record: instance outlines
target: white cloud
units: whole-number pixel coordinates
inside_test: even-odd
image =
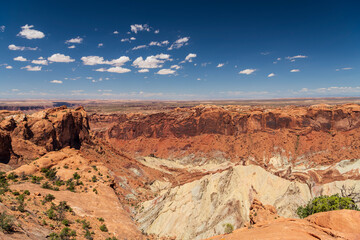
[[[8,49],[11,50],[15,51],[18,50],[22,51],[27,50],[32,50],[34,51],[38,49],[38,47],[32,48],[31,47],[17,46],[13,44],[12,44],[8,46]]]
[[[41,71],[42,67],[43,66],[33,66],[27,65],[27,66],[20,68],[22,69],[26,69],[28,71]]]
[[[197,81],[201,81],[201,78],[197,78]]]
[[[3,25],[1,26],[0,27],[0,32],[4,32],[6,27]]]
[[[161,54],[149,56],[144,60],[143,57],[139,57],[136,59],[134,61],[132,65],[139,68],[160,68],[162,67],[164,62],[172,60],[171,58],[170,60],[170,55],[161,53]]]
[[[73,43],[79,44],[83,42],[83,38],[82,38],[78,36],[78,37],[70,39],[65,41],[66,44],[71,44],[69,43],[75,44]]]
[[[137,71],[140,73],[144,73],[149,72],[149,69],[141,69]]]
[[[53,80],[51,81],[50,82],[50,83],[61,84],[64,82],[60,80]]]
[[[105,61],[103,57],[95,56],[85,56],[80,59],[82,60],[84,65],[108,65],[121,66],[125,64],[126,62],[130,61],[130,58],[126,56],[121,56],[120,58],[111,60],[111,61],[106,60]]]
[[[148,32],[150,31],[150,27],[146,24],[135,24],[130,26],[131,30],[131,32],[137,33],[141,31],[148,31]]]
[[[159,70],[156,74],[163,75],[174,74],[175,72],[175,70],[167,69],[163,69]]]
[[[131,37],[130,40],[134,40],[133,41],[137,39],[135,37]]]
[[[277,57],[277,61],[280,61],[281,60],[280,56],[278,59]]]
[[[70,56],[63,55],[65,54],[55,53],[57,54],[53,54],[50,58],[49,56],[48,59],[50,62],[59,62],[66,63],[72,62],[76,61],[73,59],[72,60]]]
[[[220,68],[224,66],[226,64],[222,63],[219,63],[217,66],[217,68]]]
[[[169,44],[169,42],[170,41],[166,40],[161,42],[154,41],[150,42],[149,45],[150,46],[161,46],[159,47],[164,46],[165,46]]]
[[[98,46],[98,48],[103,47],[104,44],[103,43],[99,43]]]
[[[198,57],[197,56],[197,54],[191,53],[190,53],[185,57],[185,61],[192,62],[192,58]]]
[[[241,71],[238,73],[241,74],[249,75],[255,72],[257,70],[255,69],[245,69]]]
[[[300,72],[300,70],[298,69],[293,69],[289,71],[293,73],[296,72]]]
[[[169,68],[173,68],[177,70],[181,68],[181,66],[177,65],[173,65]]]
[[[191,37],[185,37],[181,38],[175,41],[168,49],[169,50],[178,49],[185,45],[187,45],[190,38]]]
[[[130,39],[128,38],[123,38],[125,39],[121,39],[121,42],[130,42]]]
[[[119,73],[126,73],[131,71],[130,69],[124,68],[118,66],[116,67],[112,67],[108,69],[103,68],[97,69],[95,70],[99,72],[104,72]]]
[[[295,61],[295,59],[301,59],[308,58],[308,56],[300,55],[295,55],[297,56],[287,57],[285,58],[291,61]]]
[[[352,68],[350,67],[346,67],[344,68],[336,69],[336,71],[345,70],[352,70]]]
[[[154,33],[157,34],[161,31],[158,30],[155,30]]]
[[[67,47],[70,49],[73,49],[77,47],[74,45],[72,45]]]
[[[137,46],[133,48],[132,49],[132,50],[136,50],[144,48],[147,48],[147,45],[140,45],[138,46]]]
[[[12,69],[13,67],[9,65],[4,68],[8,69]]]
[[[119,34],[119,32],[118,31],[114,31],[113,34]]]
[[[270,77],[274,77],[276,75],[274,73],[270,73],[268,76],[270,79]]]
[[[37,60],[32,60],[33,65],[34,64],[43,65],[48,65],[48,61],[44,59],[41,57]]]
[[[35,26],[26,24],[26,25],[21,27],[22,30],[21,30],[17,36],[19,36],[28,39],[41,39],[45,37],[45,34],[42,32],[37,30],[31,29]]]
[[[17,56],[19,57],[16,57],[12,60],[16,61],[20,61],[23,62],[27,61],[27,59],[21,56]]]

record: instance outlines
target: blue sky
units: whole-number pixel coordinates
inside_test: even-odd
[[[171,99],[179,100],[212,99],[256,99],[276,98],[360,96],[360,15],[358,11],[360,4],[355,1],[268,1],[130,1],[36,1],[14,1],[3,2],[0,11],[0,98],[5,99]]]

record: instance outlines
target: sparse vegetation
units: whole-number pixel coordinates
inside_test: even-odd
[[[4,233],[8,233],[14,231],[14,225],[15,227],[14,220],[13,216],[9,215],[8,216],[5,212],[1,212],[3,213],[0,213],[0,228]]]
[[[232,224],[228,223],[226,224],[224,224],[225,230],[224,228],[224,233],[227,234],[229,234],[233,232],[234,228]]]
[[[297,209],[297,213],[300,218],[304,218],[308,216],[316,213],[336,210],[347,209],[355,210],[359,210],[359,209],[353,199],[349,197],[342,197],[337,194],[330,196],[321,196],[317,197],[310,201],[307,205],[303,207],[301,206]]]
[[[105,224],[104,224],[100,226],[100,230],[103,232],[108,232],[108,230]]]

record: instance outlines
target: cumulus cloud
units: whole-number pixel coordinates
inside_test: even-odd
[[[41,71],[42,67],[43,66],[33,66],[27,65],[27,66],[20,68],[22,69],[26,69],[28,71]]]
[[[245,69],[241,71],[238,73],[241,74],[249,75],[255,72],[257,70],[255,69]]]
[[[185,60],[183,62],[189,61],[187,62],[192,62],[192,59],[198,56],[196,55],[198,54],[190,53],[185,57]]]
[[[130,40],[136,40],[136,38],[135,37],[131,37]]]
[[[98,48],[103,47],[104,44],[103,43],[99,43],[98,46]]]
[[[45,37],[45,34],[42,32],[37,30],[31,29],[35,26],[26,24],[26,25],[21,27],[22,30],[16,35],[27,39],[41,39]]]
[[[66,44],[75,44],[73,43],[79,44],[83,42],[83,38],[82,38],[78,36],[78,37],[70,39],[65,41]]]
[[[63,55],[65,54],[55,53],[57,54],[53,54],[50,58],[49,56],[48,59],[50,62],[57,62],[66,63],[72,62],[76,61],[73,59],[72,60],[70,56]]]
[[[174,74],[175,72],[175,70],[169,69],[163,69],[159,70],[156,74],[163,75]]]
[[[143,57],[138,57],[138,58],[134,60],[132,65],[138,68],[143,68],[141,69],[148,68],[160,68],[162,67],[164,62],[172,60],[171,58],[170,60],[170,55],[161,53],[161,54],[149,56],[144,60]]]
[[[300,55],[295,55],[297,56],[287,57],[285,58],[293,62],[297,59],[301,59],[308,58],[308,56]]]
[[[270,77],[274,77],[276,75],[274,73],[270,73],[268,76],[270,79]]]
[[[23,62],[27,61],[27,59],[21,56],[17,56],[19,57],[16,57],[12,60],[16,61],[20,61]]]
[[[289,71],[293,73],[296,72],[300,72],[300,70],[298,69],[293,69]]]
[[[3,25],[1,26],[0,27],[0,32],[4,32],[5,30],[5,26]]]
[[[8,69],[12,69],[13,67],[9,65],[8,65],[4,68]]]
[[[72,45],[67,47],[70,49],[73,49],[77,47],[74,45]]]
[[[149,69],[141,69],[137,71],[140,73],[144,73],[149,72]]]
[[[32,48],[31,47],[17,46],[13,44],[12,44],[8,46],[8,49],[11,50],[15,51],[17,50],[21,51],[28,50],[32,50],[34,51],[38,49],[38,47]]]
[[[119,32],[118,31],[114,31],[113,34],[119,34]]]
[[[169,42],[170,41],[166,40],[161,42],[154,41],[150,42],[149,45],[150,46],[159,46],[160,47],[165,46],[169,44]]]
[[[125,64],[126,62],[130,61],[130,58],[126,56],[122,56],[117,59],[109,60],[111,61],[105,60],[103,59],[105,58],[98,56],[85,56],[80,59],[82,60],[84,65],[108,65],[121,66]]]
[[[50,82],[50,83],[61,84],[64,82],[60,80],[53,80],[51,81]]]
[[[158,30],[155,30],[154,33],[157,34],[161,31]]]
[[[144,48],[147,48],[147,45],[140,45],[138,46],[137,46],[133,48],[132,49],[132,50],[136,50]]]
[[[148,32],[150,31],[150,27],[146,24],[135,24],[130,26],[131,32],[134,32],[136,34],[141,31],[148,31]]]
[[[185,45],[187,45],[190,38],[191,37],[185,37],[181,38],[175,41],[168,49],[169,50],[178,49]]]
[[[177,70],[181,68],[181,66],[177,65],[173,65],[169,68],[173,68]]]
[[[224,66],[226,64],[222,63],[219,63],[217,66],[217,68],[220,68]]]
[[[34,64],[41,65],[48,65],[48,61],[41,57],[37,60],[32,60],[33,65]]]
[[[108,69],[103,68],[97,69],[95,70],[99,72],[104,72],[119,73],[126,73],[131,71],[130,69],[124,68],[118,66],[116,67],[112,67]]]

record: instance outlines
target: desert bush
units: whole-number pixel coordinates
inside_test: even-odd
[[[13,216],[9,215],[8,215],[4,212],[2,213],[0,213],[0,229],[4,232],[10,232],[14,231],[14,220]]]
[[[81,176],[76,172],[73,174],[73,178],[76,179],[76,180],[81,178]]]
[[[309,202],[306,206],[302,206],[298,207],[297,212],[297,213],[300,218],[304,218],[308,216],[316,213],[337,210],[346,209],[355,210],[359,210],[359,209],[353,199],[349,197],[342,197],[337,194],[330,196],[322,196],[316,197],[310,201]]]
[[[108,230],[105,224],[104,224],[100,226],[100,230],[104,232],[108,232]]]
[[[233,232],[234,228],[232,224],[228,223],[226,224],[224,224],[225,229],[224,230],[225,234],[229,234]]]

